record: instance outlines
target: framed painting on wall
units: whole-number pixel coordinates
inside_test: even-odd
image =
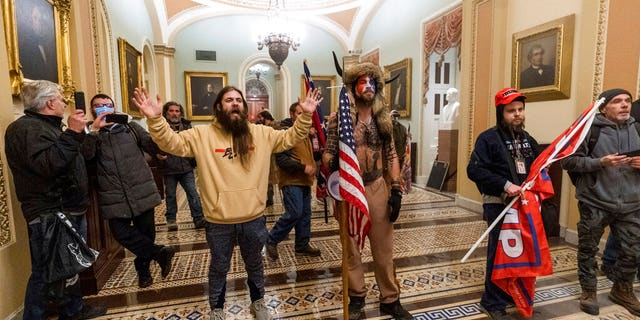
[[[185,71],[186,108],[187,119],[192,120],[212,120],[214,115],[214,103],[217,93],[227,85],[227,73],[209,72],[195,72]]]
[[[320,88],[323,99],[319,106],[322,114],[322,116],[327,116],[333,111],[337,111],[336,99],[337,93],[335,86],[336,82],[336,76],[312,76],[312,80],[316,88]],[[301,90],[300,97],[304,97],[306,94],[305,79],[304,75],[301,75]]]
[[[24,80],[46,80],[61,84],[67,103],[71,102],[74,89],[71,77],[69,50],[69,22],[70,0],[53,1],[49,0],[21,0],[19,1],[2,1],[2,9],[5,14],[4,25],[8,57],[10,81],[12,94],[18,95]]]
[[[572,54],[575,16],[571,15],[513,34],[513,56],[511,85],[527,96],[527,101],[543,101],[570,98],[572,63]]]
[[[386,84],[385,89],[385,95],[386,101],[391,110],[397,110],[399,113],[401,118],[409,118],[411,114],[411,58],[406,58],[391,65],[384,66],[384,71],[386,79],[395,79]]]
[[[135,117],[141,117],[140,111],[132,102],[135,87],[142,88],[142,72],[141,68],[142,64],[142,54],[131,45],[124,38],[118,38],[119,57],[120,65],[121,95],[122,93],[122,108],[124,112]]]

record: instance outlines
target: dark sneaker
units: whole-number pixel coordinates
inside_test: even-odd
[[[348,307],[348,319],[351,320],[355,320],[364,319],[365,314],[363,309],[365,304],[365,297],[349,296],[349,300],[350,300]]]
[[[166,278],[171,270],[172,264],[172,260],[176,252],[176,248],[172,246],[164,246],[157,255],[154,260],[156,260],[160,266],[162,278]]]
[[[177,221],[167,221],[167,230],[170,231],[176,231],[178,230],[178,226],[176,222]]]
[[[397,320],[411,320],[413,319],[412,315],[403,308],[399,300],[397,300],[391,303],[380,303],[380,312],[393,316]]]
[[[153,282],[153,278],[150,276],[144,276],[138,275],[138,284],[139,288],[145,288],[151,286]]]
[[[319,249],[311,247],[308,243],[307,246],[302,249],[296,249],[295,252],[296,255],[306,256],[310,256],[315,257],[321,256],[321,252]]]
[[[196,229],[200,229],[205,227],[206,223],[206,220],[203,218],[199,218],[194,221],[194,225]]]
[[[92,319],[103,315],[107,313],[107,308],[103,306],[93,306],[84,304],[82,309],[80,313],[71,317],[60,316],[59,319],[62,320],[73,320]]]
[[[267,242],[265,246],[267,255],[271,260],[278,260],[279,256],[277,246],[277,244],[274,244]]]

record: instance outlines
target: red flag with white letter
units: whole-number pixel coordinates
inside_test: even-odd
[[[499,238],[492,276],[492,281],[511,296],[522,315],[528,317],[532,316],[536,277],[552,274],[552,263],[549,249],[540,212],[540,203],[545,199],[552,197],[554,193],[551,181],[546,168],[554,162],[573,154],[585,138],[597,111],[603,99],[588,108],[560,135],[537,157],[531,166],[529,174],[523,186],[523,193],[513,206],[509,208],[504,218]]]

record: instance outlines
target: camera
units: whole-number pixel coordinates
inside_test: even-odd
[[[115,114],[109,114],[105,116],[104,120],[109,123],[110,122],[122,124],[124,124],[128,123],[128,115],[126,114],[117,114],[113,113]]]

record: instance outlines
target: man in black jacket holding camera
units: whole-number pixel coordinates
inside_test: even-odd
[[[148,287],[154,282],[150,270],[150,264],[153,259],[159,264],[163,279],[170,273],[175,247],[155,244],[155,231],[154,208],[162,202],[156,183],[142,151],[154,156],[160,152],[157,146],[152,140],[148,132],[135,122],[123,123],[112,123],[101,120],[101,116],[115,113],[113,99],[104,94],[97,94],[91,100],[91,111],[95,120],[89,127],[91,132],[86,138],[96,140],[93,148],[88,147],[83,151],[87,161],[96,166],[98,198],[100,213],[103,218],[108,220],[110,229],[115,239],[136,256],[134,263],[138,276],[138,284],[140,288]],[[99,116],[97,111],[101,111]]]
[[[82,236],[86,239],[87,227],[85,214],[89,204],[87,171],[80,150],[86,136],[84,130],[87,121],[83,111],[77,109],[69,115],[66,130],[62,130],[62,121],[66,107],[60,86],[44,79],[24,83],[22,90],[22,95],[26,114],[8,126],[5,136],[7,160],[12,172],[16,193],[21,205],[28,229],[31,260],[31,274],[26,289],[23,319],[45,319],[47,298],[46,293],[52,284],[45,284],[44,277],[48,254],[43,246],[46,240],[42,218],[60,212],[65,213],[75,225]],[[83,303],[78,277],[67,279],[63,295],[57,302],[60,306],[59,319],[89,319],[106,314],[106,308],[89,306]]]

